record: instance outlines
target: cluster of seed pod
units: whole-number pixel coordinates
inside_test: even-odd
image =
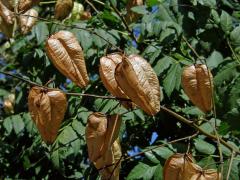
[[[11,38],[13,34],[14,27],[15,21],[19,25],[20,29],[23,34],[27,34],[32,28],[35,24],[37,20],[38,14],[36,10],[31,7],[36,4],[37,4],[37,1],[29,1],[19,0],[19,1],[16,6],[13,1],[0,0],[0,29],[7,37]],[[20,15],[16,18],[14,17],[16,17],[14,12],[20,12]],[[14,20],[16,19],[17,21]]]
[[[132,54],[134,55],[127,56],[116,54],[112,54],[102,57],[100,61],[100,76],[103,83],[108,91],[113,95],[117,97],[124,98],[130,98],[133,103],[124,101],[123,104],[126,108],[132,108],[135,104],[142,109],[149,115],[154,115],[159,112],[160,108],[160,88],[158,79],[156,74],[149,63],[145,59],[138,55]]]
[[[154,116],[160,111],[160,85],[156,74],[150,64],[141,56],[134,54],[128,56],[118,53],[113,53],[105,56],[100,59],[99,73],[102,81],[107,90],[114,96],[120,99],[123,106],[128,109],[132,109],[137,106],[149,115]],[[119,179],[119,174],[121,163],[121,148],[118,135],[121,124],[121,117],[118,115],[107,116],[101,113],[93,113],[89,116],[86,128],[86,136],[89,158],[100,172],[102,179]],[[66,95],[58,89],[51,89],[39,87],[34,87],[29,91],[28,101],[29,109],[31,116],[37,127],[43,139],[46,143],[53,143],[56,137],[67,108],[67,102]],[[45,45],[46,52],[49,58],[57,69],[65,76],[70,79],[78,86],[84,88],[88,85],[89,79],[82,49],[73,33],[66,31],[59,31],[48,38]],[[184,90],[192,102],[204,112],[209,112],[212,108],[212,75],[205,65],[193,65],[184,69],[182,76],[182,85]],[[177,176],[186,179],[193,177],[203,179],[207,177],[221,177],[215,171],[209,170],[203,170],[193,162],[190,156],[175,155],[166,162],[164,169],[164,178],[175,180]],[[19,20],[22,32],[25,34],[30,31],[38,14],[31,8],[40,1],[23,1],[19,0],[18,11],[24,13]],[[62,20],[68,16],[73,7],[73,0],[67,0],[62,1],[58,0],[55,7],[55,18]],[[12,24],[14,16],[12,11],[0,0],[0,15],[5,23]],[[186,164],[189,167],[185,168]]]

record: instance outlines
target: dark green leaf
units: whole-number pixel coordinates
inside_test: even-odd
[[[152,179],[152,178],[154,175],[155,171],[156,171],[158,166],[153,166],[146,164],[142,162],[141,162],[133,168],[129,174],[127,178],[127,180],[139,180],[137,179],[147,180]]]
[[[223,31],[227,34],[229,34],[232,29],[232,19],[230,15],[225,11],[223,10],[221,15],[220,18],[220,23]]]
[[[49,34],[48,28],[45,22],[40,22],[35,26],[33,27],[33,31],[37,39],[38,44],[40,45],[42,43],[48,38]]]
[[[202,153],[211,155],[212,153],[213,155],[216,149],[215,146],[214,146],[211,144],[201,139],[195,139],[194,142],[194,144],[197,150]]]
[[[175,88],[178,89],[179,89],[181,81],[181,66],[177,63],[176,63],[172,65],[168,72],[166,77],[163,82],[164,89],[166,93],[168,96],[169,98],[171,94]]]
[[[209,55],[211,56],[207,58],[207,65],[210,69],[214,69],[214,68],[218,67],[218,65],[222,63],[224,61],[223,57],[221,53],[217,51],[213,51],[211,55]]]

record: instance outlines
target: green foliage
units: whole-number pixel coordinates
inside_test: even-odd
[[[143,6],[133,7],[132,11],[140,15],[139,19],[129,25],[130,30],[134,32],[133,35],[128,31],[121,19],[110,5],[109,1],[102,3],[91,1],[97,9],[98,13],[85,1],[77,0],[87,9],[91,12],[93,17],[86,21],[81,20],[67,19],[62,22],[58,22],[52,18],[54,11],[54,4],[40,4],[39,9],[40,16],[50,21],[39,20],[28,35],[21,35],[17,30],[14,38],[0,46],[0,70],[15,73],[19,76],[41,84],[47,83],[51,79],[55,80],[49,86],[60,88],[64,91],[102,95],[109,95],[100,80],[98,70],[100,58],[107,53],[118,51],[116,47],[122,48],[126,54],[138,53],[148,60],[158,76],[162,92],[161,97],[161,104],[173,110],[183,116],[198,123],[199,127],[210,134],[214,134],[215,119],[213,114],[205,115],[191,103],[181,87],[181,75],[183,67],[194,63],[205,62],[211,70],[214,77],[214,88],[216,112],[216,125],[219,133],[228,143],[233,144],[236,148],[240,148],[240,54],[240,4],[235,0],[147,0]],[[219,169],[219,153],[216,141],[200,134],[189,141],[180,141],[171,145],[166,142],[194,134],[193,128],[182,123],[162,110],[154,117],[147,116],[142,110],[134,110],[130,112],[118,105],[118,101],[89,97],[68,97],[68,109],[56,140],[53,145],[46,145],[42,140],[28,112],[27,97],[30,86],[25,82],[0,74],[0,104],[12,93],[16,96],[13,114],[7,114],[1,106],[0,113],[0,179],[82,179],[94,179],[98,178],[98,173],[88,158],[86,143],[84,135],[88,115],[92,112],[99,111],[109,114],[118,113],[124,113],[120,136],[123,154],[133,155],[134,147],[138,147],[141,151],[150,150],[123,162],[119,179],[162,179],[163,168],[166,159],[176,152],[184,153],[189,149],[196,161],[201,167]],[[44,48],[46,39],[53,33],[63,29],[73,32],[76,36],[83,49],[91,84],[85,89],[81,89],[64,77],[53,65],[48,58]],[[229,179],[234,180],[239,179],[240,165],[240,156],[236,155],[233,160]],[[232,152],[225,146],[221,145],[224,161],[224,180],[227,175]],[[111,1],[122,14],[126,14],[126,0]],[[201,57],[197,57],[189,47],[184,38],[185,38]],[[153,132],[158,134],[156,141],[151,142]],[[166,147],[156,147],[162,144]]]

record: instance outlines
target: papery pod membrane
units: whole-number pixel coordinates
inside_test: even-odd
[[[13,35],[14,25],[12,24],[7,24],[0,16],[0,32],[1,32],[7,36],[9,38],[11,38]]]
[[[115,78],[115,70],[117,65],[122,62],[122,57],[121,55],[117,53],[113,53],[103,57],[100,60],[100,64],[99,71],[100,77],[106,89],[114,96],[120,98],[129,98],[125,94],[121,89],[118,84]],[[132,109],[134,106],[134,104],[132,102],[122,101],[121,103],[125,108],[130,109],[128,108]]]
[[[18,5],[18,12],[21,12],[22,13],[27,11],[33,7],[34,6],[39,4],[40,0],[19,0]]]
[[[13,0],[0,0],[0,3],[1,1],[3,5],[4,3],[4,6],[8,8],[9,10],[14,11],[15,3],[15,1]]]
[[[201,167],[196,164],[193,163],[191,158],[190,157],[186,157],[188,158],[185,158],[185,160],[181,168],[179,175],[179,180],[193,180],[192,177],[197,174],[202,170]]]
[[[107,129],[105,141],[104,140],[103,152],[106,151],[108,150],[106,149],[110,149],[115,140],[118,138],[119,133],[122,121],[121,116],[118,114],[114,115],[111,115],[107,117]]]
[[[99,171],[102,180],[110,180],[108,179],[114,180],[118,180],[121,166],[121,159],[122,155],[121,148],[120,144],[119,139],[116,139],[112,145],[111,148],[106,151],[103,156],[100,157],[94,164],[95,166]]]
[[[117,82],[120,87],[129,98],[138,106],[142,109],[148,114],[150,115],[154,115],[160,111],[160,88],[157,76],[156,74],[149,63],[139,55],[130,55],[129,57],[125,57],[122,62],[118,65],[115,71],[115,77]]]
[[[97,161],[104,153],[102,150],[103,150],[103,148],[106,136],[107,128],[107,118],[104,114],[99,112],[94,112],[96,113],[93,113],[88,117],[85,134],[86,134],[86,139],[88,150],[89,159],[93,162]]]
[[[36,23],[38,15],[38,13],[35,9],[31,9],[29,10],[22,15],[20,15],[20,19],[19,17],[21,32],[24,34],[26,34],[31,31],[32,28]]]
[[[112,115],[108,117],[101,113],[97,112],[91,114],[88,119],[86,129],[86,138],[88,149],[89,158],[94,164],[97,169],[98,169],[102,179],[118,179],[120,168],[120,163],[117,164],[116,168],[113,166],[109,166],[120,160],[121,156],[121,149],[120,145],[119,140],[117,140],[121,124],[121,119],[119,115]]]
[[[221,173],[216,171],[217,170],[208,169],[210,170],[203,170],[199,172],[191,177],[191,180],[221,180]]]
[[[201,110],[206,113],[207,112],[211,111],[212,107],[212,97],[213,99],[212,92],[212,88],[213,84],[212,75],[210,71],[208,69],[206,65],[193,65],[185,68],[184,69],[182,75],[182,86],[185,92],[194,105],[195,105]]]
[[[127,7],[126,5],[127,12],[126,19],[128,23],[131,23],[136,21],[140,16],[139,14],[132,11],[131,8],[137,6],[143,5],[143,0],[128,0],[127,3]]]
[[[8,25],[13,25],[14,23],[14,13],[10,10],[0,1],[0,15],[3,20]]]
[[[57,0],[57,2],[55,6],[55,18],[59,20],[62,20],[68,17],[72,10],[73,6],[73,1],[71,0]]]
[[[116,139],[112,146],[112,149],[114,157],[114,161],[115,165],[114,164],[115,171],[114,169],[113,179],[116,180],[114,179],[119,179],[120,170],[121,166],[122,154],[121,147],[119,139]]]
[[[39,131],[43,140],[47,143],[53,143],[55,140],[62,121],[64,118],[65,113],[67,108],[67,102],[66,95],[62,92],[59,90],[45,90],[42,88],[36,87],[32,87],[29,93],[28,100],[28,102],[29,112]]]
[[[188,164],[186,165],[187,167],[189,163],[191,163],[193,162],[191,156],[192,155],[186,154],[181,154],[177,153],[168,158],[168,159],[165,163],[163,171],[163,174],[164,180],[181,180],[179,179],[180,173],[181,173],[185,170],[181,168],[184,167],[184,164]]]
[[[70,79],[75,83],[82,88],[87,86],[89,80],[86,67],[82,49],[73,33],[72,33],[68,31],[60,31],[53,35],[46,41],[46,46],[45,44],[47,54],[50,59],[58,70],[64,75]]]

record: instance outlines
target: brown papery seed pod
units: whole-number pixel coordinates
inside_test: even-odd
[[[22,15],[20,15],[20,24],[21,30],[23,34],[26,34],[31,31],[32,28],[35,24],[37,20],[38,14],[38,13],[35,9],[31,9],[29,10]]]
[[[88,149],[88,153],[89,159],[93,162],[97,161],[104,153],[103,152],[103,148],[105,141],[107,129],[107,118],[104,114],[99,112],[94,112],[96,113],[92,113],[88,118],[85,134]]]
[[[128,0],[127,3],[127,8],[126,6],[127,12],[126,19],[128,23],[130,23],[136,21],[140,16],[140,15],[132,11],[131,8],[134,8],[132,7],[143,5],[143,0]]]
[[[95,112],[90,115],[87,122],[86,131],[86,137],[87,145],[88,149],[89,159],[93,162],[97,169],[103,169],[99,172],[102,179],[110,179],[111,175],[115,180],[119,175],[120,163],[118,164],[117,168],[114,169],[115,166],[111,166],[106,168],[103,167],[111,165],[116,162],[121,158],[121,149],[119,141],[117,140],[121,124],[121,119],[119,115],[115,115],[107,116],[99,112]]]
[[[217,170],[209,169],[207,170],[202,170],[200,171],[196,174],[191,177],[191,180],[221,180],[221,173],[216,171]]]
[[[0,0],[9,10],[14,11],[15,4],[14,0]]]
[[[213,84],[212,75],[210,71],[207,67],[206,65],[192,65],[185,68],[184,68],[182,75],[182,86],[185,92],[192,102],[195,105],[201,110],[205,113],[211,111],[212,109],[212,97],[213,99],[212,92]]]
[[[138,106],[142,109],[148,114],[150,115],[154,115],[160,111],[160,88],[158,79],[156,74],[149,63],[143,58],[141,56],[137,55],[130,55],[129,57],[125,57],[122,62],[118,65],[115,71],[115,77],[117,82],[120,87],[129,98]]]
[[[55,8],[55,18],[59,20],[62,20],[68,17],[72,10],[73,6],[73,1],[71,0],[57,0],[57,2]]]
[[[88,11],[84,11],[80,16],[80,20],[87,20],[91,19],[92,15],[90,14],[92,13]]]
[[[14,23],[14,13],[10,10],[0,1],[0,15],[7,25],[13,25]]]
[[[180,180],[179,177],[181,173],[185,172],[184,169],[185,171],[184,165],[187,166],[190,164],[190,169],[193,169],[190,163],[191,163],[193,162],[191,156],[192,155],[186,154],[181,154],[177,153],[168,158],[168,159],[165,163],[163,171],[164,180]],[[193,175],[192,173],[191,175]]]
[[[2,19],[0,15],[0,32],[1,32],[7,36],[9,38],[11,38],[13,35],[14,24],[9,24],[5,22],[6,21]]]
[[[101,178],[103,180],[118,180],[121,166],[121,161],[120,161],[122,156],[121,147],[119,140],[120,139],[116,139],[109,150],[106,151],[104,155],[100,158],[98,160],[96,163],[94,163],[97,169],[100,169],[99,174],[100,172]]]
[[[72,33],[68,31],[59,31],[48,39],[46,43],[46,51],[48,56],[58,70],[64,75],[70,79],[79,86],[83,88],[84,87],[86,87],[89,81],[82,49],[73,33]]]
[[[116,81],[115,76],[115,70],[117,65],[122,62],[122,57],[121,55],[117,53],[113,53],[103,57],[100,60],[100,64],[99,71],[100,77],[105,87],[112,95],[117,97],[120,98],[129,98],[125,94],[121,89]],[[135,105],[131,102],[123,101],[121,103],[124,107],[128,109],[132,109],[134,106]]]
[[[18,5],[18,12],[22,12],[20,13],[28,11],[30,9],[34,6],[39,4],[40,0],[19,0]]]
[[[32,87],[29,93],[28,100],[28,102],[29,112],[39,131],[43,140],[47,143],[53,143],[55,140],[62,121],[64,118],[65,113],[67,108],[67,102],[66,95],[62,92],[59,90],[46,90],[42,88],[36,87]]]

